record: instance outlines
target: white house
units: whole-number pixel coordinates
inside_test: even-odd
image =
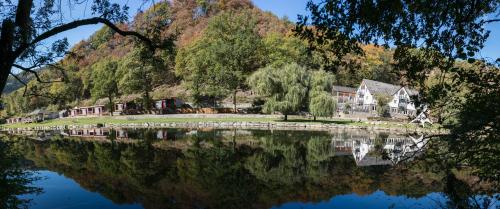
[[[415,96],[419,93],[417,91],[410,89],[406,87],[402,87],[391,97],[393,97],[392,101],[388,104],[390,108],[390,113],[393,114],[414,115],[412,116],[416,115],[416,109],[414,104],[411,99],[411,97]]]
[[[416,110],[414,104],[411,99],[411,97],[418,94],[418,92],[409,88],[376,81],[365,79],[364,78],[356,92],[355,102],[357,111],[370,112],[376,111],[377,102],[376,95],[381,95],[388,96],[392,98],[388,105],[390,107],[390,111],[391,115],[416,115]]]

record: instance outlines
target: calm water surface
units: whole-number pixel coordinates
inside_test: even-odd
[[[69,208],[73,209],[94,208],[272,208],[280,209],[319,208],[444,208],[454,205],[443,179],[444,174],[430,168],[420,159],[423,142],[421,136],[398,135],[357,131],[339,132],[264,130],[168,129],[82,129],[53,132],[23,132],[23,137],[11,135],[9,139],[16,139],[13,147],[21,153],[24,167],[35,172],[35,176],[40,177],[32,185],[43,190],[41,194],[21,195],[20,199],[30,199],[29,208],[42,209]],[[480,196],[464,197],[484,201]],[[490,208],[498,208],[499,204],[493,203]]]

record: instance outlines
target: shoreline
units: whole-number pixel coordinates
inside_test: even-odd
[[[138,115],[116,116],[94,117],[86,117],[55,119],[37,123],[19,124],[4,124],[0,125],[1,130],[7,131],[12,130],[61,130],[66,129],[97,128],[101,127],[106,128],[230,128],[253,129],[280,129],[303,130],[316,130],[355,129],[370,131],[409,133],[430,133],[430,134],[447,132],[446,130],[433,127],[424,128],[420,127],[416,124],[409,124],[393,122],[379,121],[355,121],[351,119],[332,118],[323,118],[317,121],[314,121],[304,117],[296,116],[290,116],[288,121],[281,120],[282,115],[260,115],[226,114],[179,114],[177,115]]]

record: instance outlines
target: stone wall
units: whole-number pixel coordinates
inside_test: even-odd
[[[131,122],[126,124],[108,124],[86,125],[76,125],[54,126],[23,128],[16,128],[15,130],[58,130],[84,128],[98,128],[102,127],[109,128],[228,128],[251,129],[274,130],[322,130],[326,131],[343,129],[350,130],[362,130],[380,132],[405,133],[430,133],[434,134],[439,133],[443,133],[446,131],[433,129],[423,129],[416,126],[413,128],[408,128],[403,126],[399,127],[386,127],[380,126],[385,124],[376,123],[371,123],[364,125],[327,124],[304,123],[282,122],[179,122],[157,123],[147,122],[149,123],[135,123]],[[2,129],[5,130],[12,130],[14,129]]]

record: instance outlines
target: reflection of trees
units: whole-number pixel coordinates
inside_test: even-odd
[[[444,208],[463,208],[486,209],[493,208],[496,202],[496,201],[500,199],[500,194],[492,194],[491,196],[483,195],[478,195],[477,191],[474,191],[470,184],[466,183],[464,180],[458,179],[456,175],[450,172],[445,178],[446,184],[443,191],[447,194],[448,200],[445,204],[441,205]]]
[[[16,152],[10,148],[12,142],[4,141],[0,140],[0,208],[10,209],[11,208],[27,208],[30,202],[30,199],[23,199],[18,197],[18,195],[37,194],[42,191],[38,188],[31,186],[32,182],[38,180],[34,176],[32,172],[21,169],[18,157]]]
[[[38,166],[59,172],[74,179],[83,187],[101,194],[117,203],[128,203],[139,202],[146,208],[263,208],[289,201],[317,201],[328,199],[337,194],[371,194],[379,188],[392,195],[406,195],[412,197],[420,197],[432,191],[439,191],[444,187],[440,180],[446,175],[424,166],[425,162],[420,161],[414,166],[393,168],[386,166],[364,167],[356,167],[352,156],[336,156],[331,147],[329,135],[324,133],[311,134],[307,132],[276,131],[272,132],[260,131],[253,132],[253,144],[238,143],[238,147],[222,141],[247,140],[252,136],[245,135],[241,137],[230,131],[224,137],[222,131],[206,130],[177,139],[174,143],[187,143],[184,149],[159,149],[152,146],[147,140],[131,143],[106,142],[82,140],[75,138],[56,138],[46,142],[37,142],[19,139],[16,145],[23,152],[25,157],[33,161]]]

